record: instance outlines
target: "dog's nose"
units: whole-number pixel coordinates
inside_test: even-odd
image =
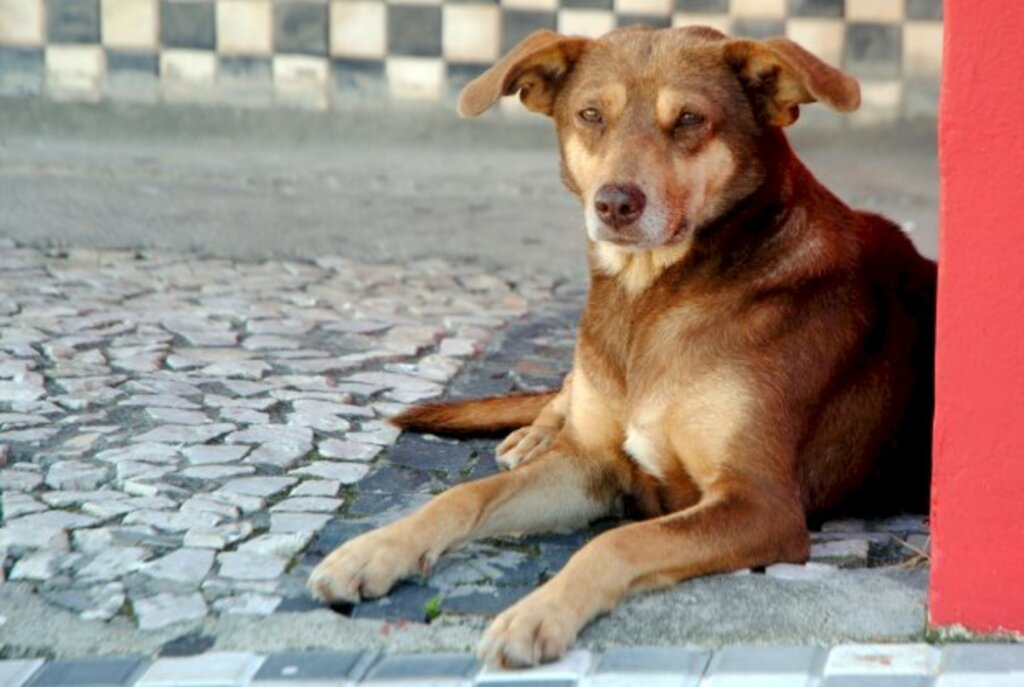
[[[600,219],[606,224],[617,229],[635,222],[642,214],[646,204],[646,196],[638,186],[631,184],[606,184],[599,189],[595,197],[595,208]]]

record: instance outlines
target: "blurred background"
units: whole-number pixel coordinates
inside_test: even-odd
[[[459,122],[452,107],[459,88],[535,28],[595,36],[619,26],[706,24],[739,36],[785,35],[861,79],[864,105],[850,117],[807,106],[793,132],[798,148],[818,174],[852,204],[883,211],[902,223],[927,253],[935,254],[936,178],[934,131],[942,47],[941,0],[290,0],[0,0],[0,234],[28,244],[170,249],[246,258],[350,253],[369,260],[401,260],[444,254],[567,274],[583,274],[579,211],[559,183],[553,137],[545,118],[525,113],[514,98],[480,120]]]

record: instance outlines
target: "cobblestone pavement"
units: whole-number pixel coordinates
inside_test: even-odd
[[[470,654],[380,655],[374,652],[290,652],[265,656],[243,652],[218,652],[195,657],[160,658],[153,662],[137,656],[114,659],[56,661],[45,664],[43,660],[0,661],[0,684],[4,687],[52,687],[78,685],[103,685],[109,687],[180,687],[197,685],[272,687],[346,685],[425,687],[624,687],[641,684],[647,687],[724,687],[791,685],[833,687],[1018,687],[1024,683],[1024,646],[1003,644],[953,645],[942,649],[924,644],[763,647],[732,645],[714,652],[700,649],[639,647],[615,649],[599,654],[576,650],[557,663],[523,671],[483,671]]]
[[[443,394],[469,396],[553,387],[569,366],[576,318],[583,298],[579,284],[432,260],[395,267],[326,257],[313,263],[246,263],[173,255],[81,250],[51,255],[1,242],[0,261],[0,582],[81,622],[160,634],[163,655],[199,653],[219,639],[195,630],[210,619],[324,613],[304,592],[304,577],[324,553],[353,535],[398,517],[452,484],[495,472],[492,443],[398,434],[380,420],[409,403]],[[382,600],[336,610],[354,620],[376,620],[383,628],[490,615],[508,606],[555,572],[582,543],[614,522],[602,522],[583,532],[481,541],[446,557],[428,580],[404,583]],[[824,585],[828,595],[859,606],[866,574],[879,570],[878,603],[891,591],[890,571],[927,564],[928,533],[924,517],[906,516],[877,522],[833,521],[814,534],[812,561],[804,566],[780,565],[727,577],[728,591],[701,580],[686,589],[726,599],[765,596],[756,585],[796,585],[781,593],[793,600],[811,583]],[[33,657],[41,651],[1,639],[20,621],[0,604],[0,655]],[[615,644],[615,627],[636,636],[628,609],[600,622],[590,635]],[[923,630],[921,575],[914,574],[914,610],[900,633],[878,635],[906,639]],[[671,607],[658,595],[634,601],[648,627],[657,627]],[[864,631],[845,628],[846,612],[832,612],[829,638],[864,639]],[[722,614],[722,631],[745,641]]]

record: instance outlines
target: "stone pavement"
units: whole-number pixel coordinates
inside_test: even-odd
[[[136,656],[119,658],[46,662],[40,660],[0,661],[0,687],[69,687],[73,686],[136,687],[343,687],[356,684],[372,687],[622,687],[638,685],[650,687],[1018,687],[1024,683],[1024,646],[1003,644],[953,645],[942,649],[925,644],[847,645],[833,647],[732,645],[720,649],[637,647],[610,650],[600,654],[575,650],[558,662],[529,670],[501,671],[482,669],[469,654],[381,655],[374,652],[288,652],[266,656],[243,652],[222,652],[193,657],[169,657],[152,661]]]
[[[555,386],[569,365],[575,324],[583,295],[579,284],[437,260],[373,266],[334,256],[310,262],[240,262],[175,254],[80,250],[45,253],[0,240],[0,657],[78,657],[96,654],[189,655],[209,650],[279,651],[293,649],[379,648],[394,651],[467,651],[473,646],[486,620],[555,573],[581,544],[614,522],[600,522],[583,532],[481,541],[445,557],[430,579],[405,582],[384,599],[330,612],[304,595],[304,577],[323,554],[353,535],[398,517],[454,483],[494,473],[493,441],[450,441],[397,433],[381,420],[407,404],[441,395],[470,396]],[[587,629],[580,645],[598,648],[628,644],[767,642],[916,641],[923,637],[928,538],[925,518],[910,515],[877,522],[833,521],[813,534],[812,562],[694,580],[671,591],[638,597]]]

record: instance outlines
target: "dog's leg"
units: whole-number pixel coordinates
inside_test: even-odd
[[[514,431],[500,443],[496,449],[496,459],[499,464],[507,469],[512,469],[543,453],[552,442],[564,425],[568,414],[571,390],[571,371],[566,377],[559,392],[544,408],[532,424]]]
[[[798,562],[807,559],[809,542],[801,506],[795,497],[767,496],[763,488],[736,485],[707,490],[698,505],[667,516],[624,526],[600,535],[580,550],[552,580],[498,616],[487,630],[480,644],[479,656],[489,664],[505,667],[531,665],[562,656],[584,625],[602,612],[610,611],[631,591],[665,586],[691,577],[784,561]]]
[[[569,440],[558,438],[547,451],[519,469],[455,487],[437,497],[411,516],[353,539],[332,552],[313,571],[308,582],[311,593],[324,600],[353,602],[383,595],[399,580],[417,573],[426,574],[443,552],[467,540],[505,533],[524,533],[581,525],[611,511],[628,480],[628,469],[618,456],[584,458]]]

